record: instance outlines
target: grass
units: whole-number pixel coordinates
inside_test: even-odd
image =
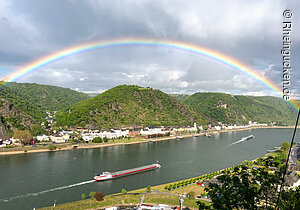
[[[202,186],[198,186],[197,184],[194,184],[184,187],[172,190],[171,192],[173,193],[186,194],[190,192],[190,191],[194,191],[196,194],[196,196],[200,195],[204,192],[204,188],[206,188]]]
[[[124,205],[137,205],[139,204],[141,199],[141,195],[137,195],[129,194],[131,195],[109,196],[104,197],[104,201],[100,202],[99,202],[94,199],[89,199],[78,201],[58,205],[55,207],[49,207],[41,208],[44,210],[53,210],[57,209],[66,210],[72,209],[77,210],[81,209],[102,208],[111,206]],[[144,199],[144,203],[151,204],[159,204],[161,203],[166,204],[172,206],[179,206],[179,197],[177,196],[165,195],[154,195],[150,194],[152,195],[146,195]],[[197,200],[193,199],[191,200],[185,197],[184,202],[184,206],[190,207],[191,208],[198,209],[198,207],[196,203]]]

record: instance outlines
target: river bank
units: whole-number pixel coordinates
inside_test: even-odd
[[[210,134],[223,133],[237,131],[241,131],[253,129],[264,128],[272,129],[275,128],[295,128],[292,126],[261,126],[259,127],[251,127],[235,129],[225,130],[214,130],[204,133],[205,132],[199,133],[191,133],[182,135],[174,136],[168,136],[164,137],[147,139],[145,138],[133,138],[129,140],[125,139],[111,140],[108,141],[110,142],[102,143],[91,143],[69,144],[71,143],[63,144],[56,144],[57,149],[55,150],[50,151],[47,147],[30,147],[24,146],[26,147],[21,147],[11,150],[3,148],[4,151],[0,151],[0,156],[7,155],[14,155],[28,153],[52,152],[71,150],[77,145],[76,149],[87,149],[107,147],[135,144],[144,143],[149,143],[149,140],[156,142],[156,141],[160,141],[176,139],[179,137],[182,138],[186,138],[195,136],[200,136],[204,135],[208,133]]]

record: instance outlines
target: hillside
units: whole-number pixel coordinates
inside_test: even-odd
[[[195,93],[184,100],[184,104],[189,106],[196,111],[214,120],[214,122],[219,122],[235,124],[236,123],[248,123],[248,121],[256,121],[262,123],[277,122],[277,125],[292,125],[295,121],[295,113],[284,100],[276,97],[266,96],[257,97],[253,96],[231,95],[223,93]]]
[[[13,131],[18,128],[19,129],[31,129],[34,124],[42,121],[45,115],[41,109],[37,106],[29,102],[29,101],[15,93],[13,90],[6,87],[1,87],[0,96],[0,138],[4,136],[11,136]]]
[[[30,103],[35,104],[45,111],[57,111],[68,107],[76,103],[90,98],[89,96],[83,93],[72,90],[68,88],[57,87],[55,86],[45,85],[26,83],[10,83],[8,86],[9,89],[11,89],[22,98],[26,98]]]
[[[170,96],[171,96],[177,100],[181,102],[182,102],[189,97],[189,95],[183,94],[170,94]]]
[[[107,128],[143,125],[153,125],[157,126],[162,125],[192,125],[194,121],[201,123],[206,123],[207,121],[202,117],[172,97],[159,90],[130,85],[122,85],[113,88],[95,97],[79,103],[70,108],[70,114],[67,109],[63,112],[58,112],[56,115],[57,124],[71,126],[71,125],[95,127]]]
[[[15,129],[29,129],[35,134],[34,130],[41,131],[40,123],[45,121],[46,111],[53,111],[67,107],[79,101],[90,98],[84,94],[69,89],[45,85],[16,83],[10,83],[4,87],[3,84],[0,80],[0,138],[4,136],[11,136]]]

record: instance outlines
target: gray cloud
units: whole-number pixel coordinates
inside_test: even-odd
[[[70,46],[92,41],[128,37],[138,37],[171,40],[193,44],[211,49],[220,52],[238,60],[250,67],[259,71],[267,78],[280,85],[282,79],[281,66],[282,59],[280,52],[282,45],[282,12],[286,9],[291,9],[294,15],[292,20],[295,27],[299,23],[300,7],[295,3],[279,1],[236,1],[238,0],[212,2],[191,0],[183,2],[178,0],[150,1],[71,1],[63,0],[43,1],[35,0],[14,2],[3,0],[0,4],[0,66],[7,67],[20,67],[25,64],[48,54]],[[87,92],[96,91],[100,92],[120,84],[134,84],[154,87],[167,92],[178,93],[192,93],[198,91],[213,91],[243,94],[272,95],[272,92],[249,76],[225,65],[203,57],[171,49],[139,46],[140,47],[126,47],[95,50],[68,57],[40,69],[22,78],[19,82],[32,82],[62,86]],[[299,83],[300,79],[298,55],[300,51],[300,42],[299,29],[294,27],[292,34],[292,64],[294,69],[292,75],[292,92],[300,96]]]

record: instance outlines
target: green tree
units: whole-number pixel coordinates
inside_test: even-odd
[[[151,186],[149,185],[147,185],[147,192],[151,192]]]
[[[212,207],[215,209],[256,209],[261,207],[262,204],[265,209],[271,208],[275,205],[277,192],[283,170],[282,169],[275,172],[274,174],[268,173],[267,168],[251,169],[244,165],[234,167],[232,171],[221,175],[217,177],[218,183],[210,183],[205,189],[212,201]]]
[[[108,142],[108,138],[105,136],[103,139],[104,142]]]
[[[33,125],[32,128],[32,135],[35,136],[39,135],[40,134],[46,134],[47,136],[48,132],[41,127],[43,126],[37,125]]]
[[[290,189],[287,191],[283,191],[281,194],[280,200],[278,206],[279,209],[288,210],[295,209],[299,209],[300,199],[300,187],[297,187],[295,190],[291,189]]]
[[[89,193],[89,196],[92,198],[94,198],[94,196],[96,192],[92,191]]]
[[[92,141],[92,142],[97,143],[102,143],[102,139],[99,137],[95,137]]]
[[[258,165],[262,165],[263,163],[263,162],[261,158],[260,158],[256,159],[257,166]]]
[[[290,144],[287,142],[283,142],[281,145],[281,149],[284,151],[288,151],[290,147]]]
[[[254,164],[252,163],[254,162],[245,160],[241,163],[247,166],[252,166]]]
[[[51,143],[51,144],[48,145],[48,149],[51,151],[55,150],[56,148],[56,146],[55,145]]]

